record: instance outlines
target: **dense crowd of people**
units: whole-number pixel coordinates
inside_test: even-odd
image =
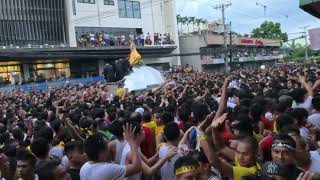
[[[150,33],[144,34],[143,32],[138,34],[136,33],[132,33],[128,34],[124,33],[110,33],[102,31],[103,32],[90,32],[82,33],[78,38],[78,46],[83,47],[99,47],[120,46],[129,46],[131,41],[136,42],[134,43],[138,46],[153,45],[174,45],[175,43],[170,37],[170,33],[159,34],[161,33],[154,33],[152,36]]]
[[[0,94],[0,179],[47,180],[62,180],[66,179],[79,180],[111,180],[115,179],[144,180],[160,179],[165,180],[203,180],[226,179],[242,180],[259,179],[273,179],[304,180],[319,179],[320,169],[320,66],[316,64],[296,64],[275,66],[265,69],[245,69],[234,71],[229,74],[190,72],[178,71],[165,74],[167,81],[151,90],[143,92],[126,92],[121,83],[114,93],[102,82],[86,85],[73,86],[42,92],[23,92],[15,91],[8,94]]]

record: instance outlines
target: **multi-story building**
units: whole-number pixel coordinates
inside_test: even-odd
[[[225,54],[227,54],[226,58],[228,62],[233,68],[245,66],[259,66],[263,64],[273,64],[278,61],[281,57],[280,48],[280,40],[262,39],[246,37],[233,37],[227,36],[226,40],[227,48],[224,47],[224,39],[223,35],[221,35],[210,33],[206,34],[196,35],[192,35],[180,36],[180,48],[181,54],[188,54],[185,56],[181,56],[181,62],[183,66],[187,64],[193,66],[193,68],[199,71],[224,70]]]
[[[50,44],[61,44],[67,42],[66,31],[65,4],[63,0],[0,0],[0,46],[6,46],[13,45],[15,46],[33,44],[33,45]]]
[[[162,68],[171,65],[179,64],[180,58],[176,56],[171,56],[170,53],[179,53],[179,42],[176,24],[175,0],[0,0],[0,81],[9,81],[14,77],[18,78],[20,82],[41,75],[47,78],[58,78],[62,76],[71,77],[82,77],[90,75],[102,75],[103,70],[105,63],[113,63],[116,59],[127,58],[131,48],[126,44],[123,46],[113,46],[97,44],[96,40],[105,35],[124,38],[127,43],[130,35],[141,36],[142,32],[145,39],[149,35],[154,42],[154,35],[160,38],[160,34],[168,36],[176,44],[166,45],[137,46],[138,50],[141,53],[145,63]],[[91,44],[85,46],[81,45],[84,34],[91,43],[91,38],[94,38]]]

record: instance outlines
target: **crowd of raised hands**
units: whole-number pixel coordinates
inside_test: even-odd
[[[22,92],[16,91],[6,94],[0,94],[0,178],[8,180],[15,179],[64,180],[62,179],[101,180],[125,179],[130,180],[151,180],[155,179],[170,180],[197,180],[230,179],[238,180],[265,179],[311,180],[320,178],[320,64],[311,63],[309,64],[284,64],[263,69],[245,69],[234,71],[228,74],[210,72],[170,72],[165,74],[166,82],[152,89],[139,92],[128,92],[120,86],[114,93],[102,82],[85,85],[69,86],[58,89],[40,92]]]

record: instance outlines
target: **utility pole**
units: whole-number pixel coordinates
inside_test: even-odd
[[[100,8],[99,1],[95,2],[97,3],[97,7],[98,19],[98,23],[100,27],[101,25],[101,21]]]
[[[231,28],[232,22],[230,22],[230,31],[229,35],[230,41],[229,48],[230,52],[229,50],[230,60],[230,68],[232,64],[232,32]]]
[[[308,61],[309,60],[308,49],[308,45],[307,32],[307,28],[311,26],[308,25],[307,26],[299,27],[299,28],[304,30],[305,45],[306,46],[305,49],[305,60]]]
[[[226,40],[227,38],[227,34],[225,20],[225,9],[230,6],[231,6],[231,3],[226,3],[228,4],[223,4],[217,5],[217,6],[213,8],[216,9],[221,9],[222,13],[222,21],[224,34],[223,32],[224,39],[223,37],[224,41],[224,50],[225,48],[224,57],[225,67],[225,71],[228,72],[230,71],[230,67],[228,63],[227,54],[228,56],[227,49],[227,44]]]
[[[264,16],[266,16],[267,6],[263,4],[256,2],[256,5],[259,6],[263,7],[264,11]]]

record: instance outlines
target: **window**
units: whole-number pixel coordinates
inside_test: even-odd
[[[104,0],[104,5],[110,5],[114,6],[114,0]]]
[[[139,18],[140,20],[141,16],[140,3],[141,2],[133,2],[133,8],[134,18]]]
[[[95,0],[77,0],[78,3],[86,3],[95,4]]]
[[[141,17],[141,13],[140,2],[136,1],[119,0],[118,2],[119,10],[119,17],[122,18],[136,18],[140,19]]]

